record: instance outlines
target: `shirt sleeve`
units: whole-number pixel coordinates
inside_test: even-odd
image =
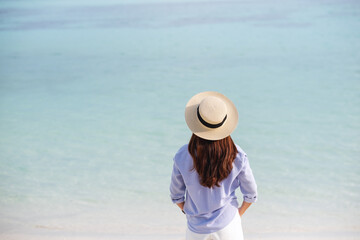
[[[238,180],[240,185],[240,189],[243,195],[243,198],[245,202],[253,203],[256,202],[257,198],[257,185],[251,169],[250,166],[246,153],[243,159],[243,166],[238,176]]]
[[[170,195],[173,203],[180,203],[185,201],[185,193],[186,187],[182,176],[174,161],[172,174],[171,178],[170,191]]]

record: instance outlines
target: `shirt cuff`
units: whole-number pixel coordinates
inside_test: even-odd
[[[246,202],[251,203],[255,203],[257,200],[257,196],[250,197],[248,196],[244,196],[243,200]]]
[[[185,201],[185,197],[180,197],[182,198],[173,199],[172,197],[172,202],[175,203],[181,203]]]

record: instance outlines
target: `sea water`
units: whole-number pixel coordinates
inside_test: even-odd
[[[360,95],[360,5],[358,1],[343,0],[239,1],[99,1],[21,1],[0,0],[0,236],[24,239],[57,236],[69,237],[133,239],[184,239],[186,217],[170,202],[169,187],[173,155],[192,136],[184,120],[184,107],[189,98],[201,91],[218,91],[229,97],[239,109],[239,124],[232,137],[247,153],[258,185],[259,199],[243,217],[244,234],[251,240],[286,233],[297,235],[327,233],[331,235],[359,237],[360,227]]]

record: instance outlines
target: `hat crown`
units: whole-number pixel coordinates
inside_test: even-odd
[[[222,122],[227,114],[227,109],[226,105],[220,98],[212,96],[208,96],[201,101],[199,105],[199,112],[202,118],[208,123],[213,124],[217,124]]]

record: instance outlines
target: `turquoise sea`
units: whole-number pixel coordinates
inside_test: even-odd
[[[204,91],[218,91],[231,98],[239,110],[239,124],[232,137],[247,153],[258,185],[259,199],[242,218],[245,239],[360,239],[360,2],[355,0],[252,0],[231,1],[129,0],[50,1],[0,0],[0,239],[185,239],[186,219],[170,201],[169,188],[173,154],[191,138],[184,119],[185,104],[194,94]]]

